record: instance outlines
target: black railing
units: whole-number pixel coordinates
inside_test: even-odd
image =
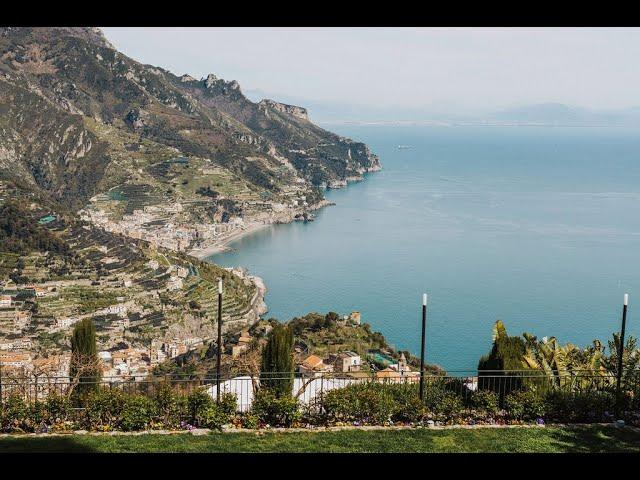
[[[424,374],[424,396],[427,400],[432,392],[445,390],[460,396],[465,403],[469,403],[475,391],[486,390],[496,392],[501,407],[507,395],[515,391],[529,389],[540,393],[559,392],[576,395],[593,392],[616,394],[616,373],[577,370],[562,372],[547,372],[530,370],[486,371],[454,371],[439,375]],[[420,380],[419,372],[386,372],[377,374],[368,372],[297,374],[281,374],[224,376],[220,378],[220,393],[230,393],[235,394],[239,412],[249,411],[262,380],[292,382],[292,394],[303,405],[322,406],[325,395],[330,391],[354,385],[372,383],[386,385],[404,384],[415,385],[417,396]],[[68,377],[44,376],[3,376],[0,381],[0,400],[4,401],[11,396],[18,396],[27,402],[43,401],[50,395],[69,395],[78,385],[97,384],[104,388],[119,389],[126,393],[152,395],[159,386],[169,384],[179,391],[189,393],[198,390],[204,390],[215,399],[217,395],[217,375],[163,375],[140,378],[104,377],[97,382],[72,380]],[[640,399],[640,370],[625,372],[621,388],[623,393],[631,398]]]

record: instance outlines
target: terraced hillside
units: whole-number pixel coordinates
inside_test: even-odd
[[[173,340],[194,337],[210,340],[214,338],[217,314],[217,279],[222,277],[225,288],[223,311],[224,330],[238,329],[254,323],[263,310],[262,295],[251,280],[219,267],[176,252],[152,248],[145,241],[136,241],[106,232],[84,223],[53,214],[58,220],[40,224],[37,219],[44,214],[41,209],[27,210],[6,199],[3,208],[11,210],[11,214],[32,223],[38,234],[51,235],[66,247],[59,253],[30,248],[17,252],[5,252],[0,245],[0,285],[3,293],[15,298],[11,308],[0,309],[0,339],[32,338],[34,352],[52,354],[55,350],[67,351],[71,326],[65,323],[65,319],[93,318],[102,348],[112,348],[124,339],[133,347],[146,345],[153,339],[169,338]],[[30,318],[24,325],[16,326],[17,312],[29,313]],[[126,308],[122,312],[112,309],[119,306]]]
[[[338,187],[380,168],[378,158],[363,144],[328,132],[310,122],[305,109],[268,100],[255,103],[246,98],[237,82],[220,79],[212,74],[199,80],[140,63],[115,50],[99,29],[86,27],[38,28],[0,27],[0,206],[9,202],[23,217],[6,226],[6,234],[0,247],[0,288],[3,292],[0,310],[0,350],[15,353],[30,349],[43,354],[66,349],[72,324],[90,316],[96,325],[101,349],[127,350],[127,362],[145,367],[198,344],[205,348],[213,337],[217,307],[216,280],[225,279],[224,326],[232,332],[254,323],[265,309],[263,283],[241,271],[229,271],[188,256],[183,252],[201,254],[263,224],[288,222],[326,204],[321,187]],[[109,368],[137,375],[113,359]]]

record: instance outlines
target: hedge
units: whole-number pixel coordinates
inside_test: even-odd
[[[430,421],[439,424],[514,424],[526,422],[576,423],[612,421],[616,397],[610,392],[594,391],[568,393],[560,390],[542,391],[527,387],[513,391],[501,399],[493,390],[479,390],[461,396],[450,384],[432,384],[426,389],[424,399],[420,401],[417,384],[392,384],[362,383],[328,391],[316,402],[303,404],[291,396],[276,396],[269,389],[258,390],[250,412],[238,413],[235,394],[223,394],[219,404],[202,389],[187,394],[163,383],[147,395],[126,393],[118,389],[101,388],[86,394],[79,409],[66,397],[52,395],[42,401],[27,403],[19,396],[10,396],[2,402],[0,414],[0,431],[5,432],[50,432],[83,429],[93,431],[132,431],[162,429],[222,428],[226,423],[247,428],[303,426],[308,425],[356,425],[425,424]],[[622,415],[629,423],[640,426],[639,399],[628,397]]]

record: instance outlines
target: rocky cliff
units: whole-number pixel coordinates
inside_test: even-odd
[[[282,113],[288,114],[297,118],[308,121],[309,119],[307,110],[305,108],[297,106],[280,103],[269,99],[265,99],[261,101],[260,100],[259,105],[264,108],[265,113],[268,115],[269,108]]]

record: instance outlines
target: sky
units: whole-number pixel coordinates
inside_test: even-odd
[[[160,28],[104,27],[105,35],[117,49],[138,61],[163,67],[177,74],[187,73],[197,78],[213,73],[226,80],[237,80],[244,92],[276,99],[297,99],[316,103],[354,105],[392,109],[423,109],[427,111],[472,112],[491,111],[515,106],[551,102],[597,109],[615,109],[640,106],[640,28],[256,28]]]

